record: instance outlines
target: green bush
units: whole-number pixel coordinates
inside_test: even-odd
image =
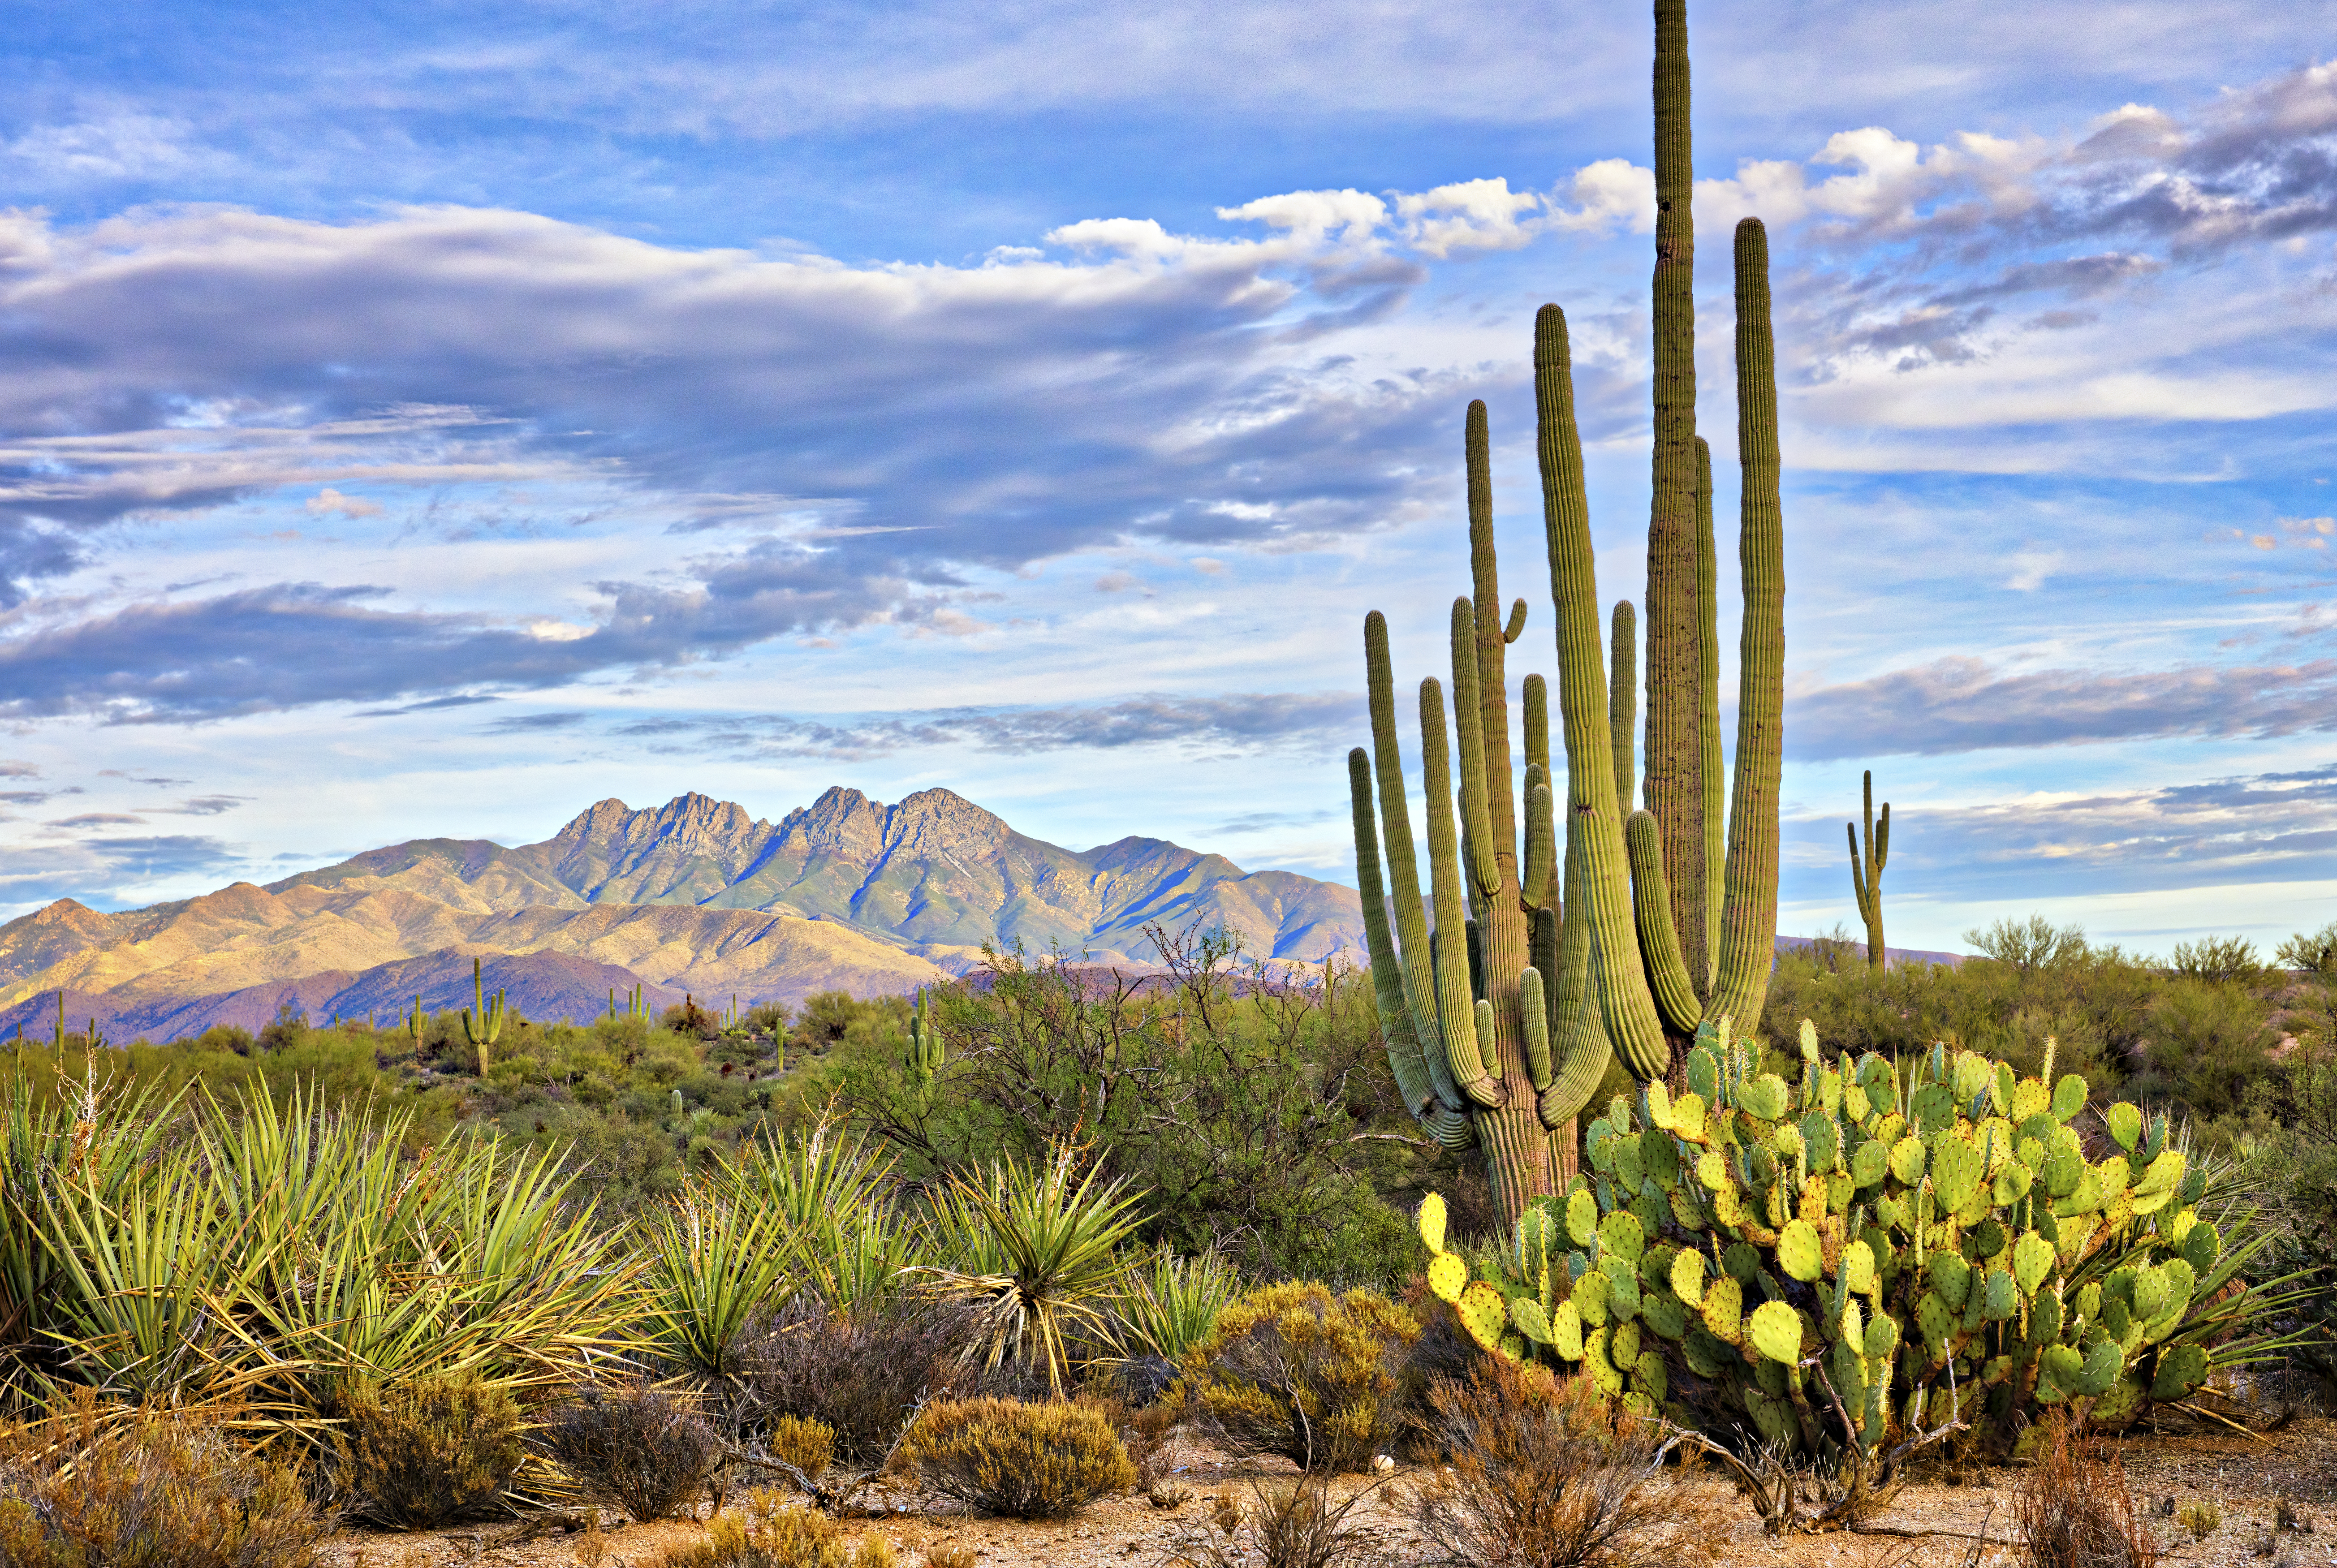
[[[333,1437],[337,1483],[354,1517],[403,1528],[428,1528],[454,1523],[492,1506],[503,1498],[525,1457],[521,1411],[507,1392],[466,1378],[432,1378],[387,1388],[365,1380],[347,1386],[337,1404],[341,1426]]]
[[[1412,1314],[1375,1292],[1358,1289],[1338,1297],[1318,1282],[1286,1282],[1260,1289],[1223,1309],[1210,1335],[1186,1357],[1184,1387],[1199,1411],[1236,1452],[1280,1455],[1306,1470],[1355,1471],[1364,1469],[1401,1434],[1415,1388],[1406,1363],[1422,1330]]]
[[[928,1488],[988,1513],[1020,1518],[1060,1518],[1102,1496],[1131,1488],[1137,1483],[1136,1468],[1103,1412],[1092,1405],[1056,1400],[1038,1403],[986,1398],[941,1402],[926,1407],[903,1443],[902,1460]]]
[[[2280,1038],[2264,1004],[2238,985],[2181,978],[2169,983],[2149,1008],[2146,1069],[2131,1086],[2138,1096],[2177,1099],[2197,1117],[2219,1116],[2241,1108],[2249,1086],[2269,1067],[2268,1051]]]
[[[1393,1086],[1370,986],[1350,974],[1301,986],[1238,967],[1238,945],[1227,937],[1151,931],[1172,974],[1161,984],[1115,986],[1108,974],[1061,958],[989,951],[980,981],[933,989],[930,1008],[947,1060],[930,1083],[904,1067],[902,1046],[886,1036],[862,1046],[847,1032],[826,1067],[851,1122],[888,1142],[913,1179],[944,1178],[992,1164],[1002,1153],[1033,1163],[1066,1143],[1083,1145],[1103,1176],[1144,1193],[1147,1219],[1138,1240],[1187,1255],[1216,1251],[1252,1278],[1313,1277],[1393,1290],[1418,1266],[1419,1253],[1384,1195],[1410,1189],[1420,1175],[1410,1116]],[[1384,1127],[1404,1138],[1358,1136]]]
[[[329,1527],[315,1510],[297,1473],[243,1451],[214,1424],[191,1417],[166,1419],[145,1412],[101,1424],[90,1404],[77,1430],[0,1429],[0,1564],[6,1568],[90,1568],[152,1564],[180,1568],[313,1568]]]

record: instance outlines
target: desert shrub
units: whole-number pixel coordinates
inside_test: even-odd
[[[742,1345],[731,1419],[740,1436],[762,1440],[778,1417],[792,1416],[820,1421],[833,1432],[835,1456],[852,1464],[876,1465],[890,1451],[910,1413],[929,1397],[955,1391],[965,1374],[958,1355],[964,1333],[962,1316],[944,1305],[913,1300],[871,1302],[853,1310],[830,1312],[813,1301],[799,1300],[782,1309]]]
[[[1638,1568],[1677,1555],[1676,1543],[1657,1526],[1677,1522],[1676,1500],[1659,1500],[1648,1489],[1661,1464],[1660,1444],[1650,1427],[1610,1426],[1602,1402],[1586,1379],[1553,1380],[1539,1368],[1488,1358],[1470,1380],[1440,1382],[1429,1391],[1429,1427],[1448,1465],[1413,1494],[1413,1512],[1426,1537],[1444,1544],[1447,1562],[1472,1568]]]
[[[2062,1411],[2050,1412],[2037,1437],[2036,1463],[2016,1485],[2013,1505],[2025,1568],[2153,1568],[2156,1547],[2138,1518],[2121,1460],[2103,1440],[2088,1436]]]
[[[1138,1482],[1135,1467],[1104,1413],[1090,1404],[1057,1401],[1035,1403],[987,1398],[941,1401],[925,1407],[904,1442],[901,1456],[921,1482],[934,1491],[986,1512],[1017,1518],[1052,1518],[1066,1515],[1097,1498],[1130,1488]]]
[[[117,1564],[168,1564],[171,1568],[312,1568],[329,1527],[315,1510],[297,1473],[243,1451],[211,1422],[143,1415],[100,1427],[93,1406],[84,1406],[80,1428],[62,1433],[14,1427],[0,1430],[0,1564],[7,1568],[104,1568]]]
[[[1245,1512],[1221,1502],[1213,1533],[1190,1541],[1172,1561],[1190,1568],[1373,1568],[1400,1561],[1379,1542],[1376,1532],[1350,1517],[1378,1488],[1366,1486],[1333,1506],[1324,1477],[1310,1475],[1289,1483],[1263,1483],[1254,1486],[1254,1505]]]
[[[337,1485],[354,1516],[398,1528],[427,1528],[449,1524],[491,1506],[502,1497],[525,1457],[521,1411],[506,1391],[467,1378],[425,1378],[389,1388],[363,1379],[345,1387],[333,1405],[342,1425],[333,1437]]]
[[[836,1436],[833,1428],[818,1420],[785,1414],[772,1420],[763,1444],[768,1456],[797,1468],[807,1480],[816,1483],[834,1459]]]
[[[2134,1086],[2138,1093],[2173,1095],[2201,1117],[2218,1116],[2240,1108],[2250,1083],[2266,1071],[2269,1049],[2279,1041],[2265,1003],[2238,985],[2178,978],[2170,983],[2150,1008],[2146,1072]]]
[[[1357,1289],[1339,1297],[1317,1282],[1288,1282],[1261,1288],[1221,1310],[1210,1336],[1186,1357],[1184,1385],[1198,1410],[1233,1450],[1281,1456],[1308,1470],[1354,1471],[1366,1467],[1401,1432],[1414,1382],[1407,1374],[1407,1359],[1422,1331],[1412,1314],[1374,1292]]]
[[[720,1442],[701,1415],[667,1392],[651,1387],[590,1390],[546,1414],[542,1439],[545,1447],[589,1499],[614,1505],[637,1523],[669,1517],[696,1495],[720,1460]]]
[[[929,1086],[901,1067],[897,1045],[863,1052],[847,1038],[835,1059],[846,1115],[900,1152],[906,1174],[922,1179],[980,1169],[1004,1154],[1040,1163],[1063,1143],[1082,1144],[1101,1175],[1143,1193],[1147,1213],[1139,1240],[1188,1255],[1215,1251],[1255,1278],[1309,1277],[1392,1289],[1419,1265],[1419,1247],[1381,1193],[1407,1183],[1412,1162],[1403,1144],[1354,1135],[1409,1123],[1387,1063],[1370,987],[1341,973],[1329,984],[1296,984],[1239,965],[1238,943],[1227,932],[1147,930],[1168,974],[1139,980],[1066,957],[991,951],[980,974],[930,993],[933,1024],[946,1046],[947,1063]]]
[[[662,1560],[662,1568],[893,1568],[894,1557],[886,1539],[872,1531],[848,1549],[836,1522],[808,1507],[791,1506],[785,1498],[770,1491],[757,1491],[740,1507],[717,1514],[703,1539],[670,1551]]]

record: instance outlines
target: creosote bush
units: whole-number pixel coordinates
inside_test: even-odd
[[[335,1403],[342,1426],[333,1437],[338,1486],[353,1516],[399,1528],[428,1528],[455,1522],[495,1505],[525,1459],[521,1411],[506,1391],[467,1378],[428,1378],[387,1388],[363,1380],[347,1386]]]
[[[715,1433],[698,1412],[666,1391],[651,1387],[591,1389],[546,1415],[543,1437],[544,1446],[589,1499],[616,1506],[635,1523],[666,1518],[699,1495],[721,1457],[721,1447]]]
[[[1131,1488],[1138,1481],[1136,1468],[1103,1412],[1091,1404],[1058,1401],[1034,1403],[986,1398],[939,1402],[925,1407],[902,1445],[902,1459],[925,1486],[984,1512],[1017,1518],[1060,1518],[1100,1497]]]
[[[848,1546],[836,1522],[811,1508],[791,1505],[781,1494],[758,1489],[739,1506],[717,1514],[702,1540],[670,1551],[662,1560],[661,1568],[894,1568],[895,1557],[888,1541],[872,1531]]]
[[[963,1314],[952,1307],[910,1298],[896,1298],[830,1312],[815,1301],[798,1300],[783,1309],[741,1348],[738,1388],[730,1411],[731,1425],[744,1437],[768,1440],[773,1423],[786,1415],[816,1420],[832,1430],[834,1457],[854,1465],[880,1465],[890,1451],[910,1413],[929,1398],[956,1392],[968,1374],[958,1355],[964,1335]]]
[[[1413,1511],[1427,1538],[1444,1544],[1447,1562],[1472,1568],[1635,1568],[1678,1557],[1688,1532],[1659,1527],[1682,1524],[1682,1498],[1656,1496],[1648,1488],[1661,1465],[1661,1447],[1652,1424],[1613,1423],[1605,1402],[1586,1378],[1553,1378],[1545,1368],[1487,1357],[1468,1382],[1441,1381],[1429,1391],[1431,1437],[1445,1455],[1447,1466],[1413,1493]]]
[[[210,1420],[141,1413],[101,1422],[94,1401],[85,1401],[77,1413],[41,1428],[0,1427],[0,1564],[7,1568],[109,1568],[112,1565],[169,1564],[171,1568],[313,1568],[328,1530],[296,1472],[244,1451]]]
[[[1306,1470],[1360,1471],[1393,1444],[1403,1428],[1413,1385],[1406,1361],[1422,1331],[1412,1315],[1378,1293],[1360,1289],[1337,1297],[1319,1283],[1294,1281],[1266,1286],[1231,1303],[1219,1313],[1213,1332],[1186,1357],[1184,1386],[1197,1408],[1233,1450],[1282,1456]]]
[[[2156,1546],[2140,1520],[2119,1456],[2104,1440],[2086,1435],[2063,1411],[2055,1410],[2047,1415],[2033,1467],[2023,1475],[2015,1489],[2014,1508],[2024,1568],[2154,1568]]]

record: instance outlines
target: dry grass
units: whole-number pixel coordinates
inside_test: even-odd
[[[171,1568],[313,1568],[329,1528],[311,1505],[298,1474],[247,1453],[212,1419],[141,1413],[126,1419],[100,1422],[93,1402],[83,1402],[78,1421],[52,1422],[44,1429],[0,1427],[0,1563],[6,1568],[96,1568],[114,1564],[170,1564]]]
[[[1380,1490],[1376,1485],[1364,1488],[1334,1506],[1324,1477],[1303,1475],[1295,1482],[1256,1485],[1254,1506],[1246,1511],[1222,1497],[1214,1520],[1215,1534],[1186,1546],[1173,1561],[1191,1568],[1391,1568],[1397,1560],[1376,1537],[1352,1516]]]
[[[501,1505],[526,1456],[520,1410],[503,1388],[468,1378],[424,1378],[388,1389],[365,1381],[347,1386],[334,1407],[343,1424],[334,1438],[336,1478],[352,1516],[402,1528],[428,1528],[478,1515]]]
[[[1425,1537],[1444,1546],[1446,1563],[1471,1568],[1642,1568],[1678,1555],[1662,1525],[1679,1524],[1677,1504],[1649,1491],[1665,1453],[1655,1431],[1632,1424],[1612,1425],[1595,1392],[1580,1378],[1557,1384],[1489,1359],[1470,1382],[1442,1381],[1431,1390],[1430,1433],[1447,1456],[1446,1466],[1413,1494],[1413,1514]]]
[[[791,1506],[777,1494],[762,1490],[751,1495],[739,1508],[717,1515],[704,1539],[666,1553],[657,1568],[895,1568],[890,1544],[873,1531],[848,1545],[836,1522],[810,1508]]]
[[[2015,1490],[2014,1507],[2025,1568],[2155,1568],[2157,1548],[2140,1520],[2119,1455],[2102,1439],[2087,1436],[2058,1409],[2049,1416],[2034,1467],[2023,1476]]]

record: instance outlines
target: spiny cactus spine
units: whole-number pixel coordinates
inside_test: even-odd
[[[1872,771],[1863,773],[1863,812],[1865,833],[1865,852],[1863,863],[1858,823],[1845,823],[1856,903],[1866,930],[1870,969],[1878,976],[1884,972],[1886,962],[1880,879],[1886,863],[1890,821],[1890,803],[1885,802],[1878,823],[1873,805]]]
[[[500,989],[490,999],[484,995],[482,960],[474,956],[474,1009],[463,1009],[461,1018],[466,1039],[476,1048],[479,1076],[484,1079],[487,1076],[491,1062],[491,1047],[500,1037],[506,1015],[504,990]]]

